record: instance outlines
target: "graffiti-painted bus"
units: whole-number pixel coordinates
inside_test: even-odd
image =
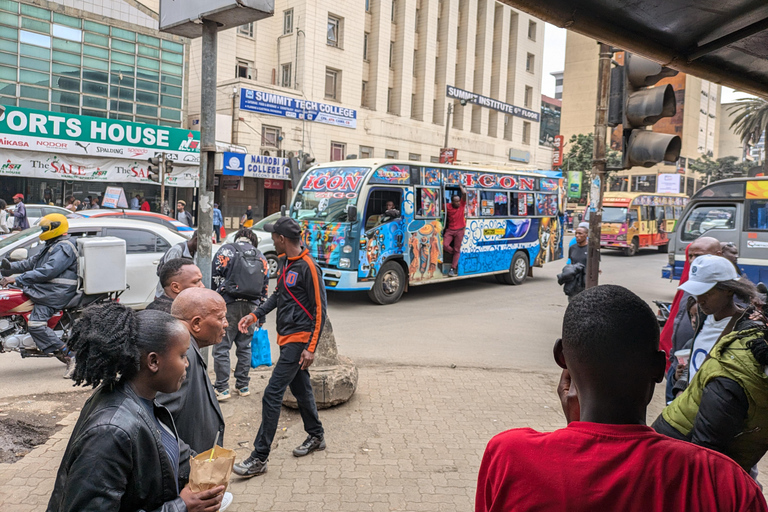
[[[368,290],[369,298],[380,305],[397,302],[408,287],[445,281],[448,268],[443,268],[443,230],[445,223],[445,204],[454,195],[460,193],[460,183],[467,189],[466,225],[457,272],[458,279],[494,274],[500,283],[521,284],[531,273],[531,267],[562,258],[564,195],[564,179],[537,174],[434,164],[363,159],[325,164],[309,169],[302,178],[290,206],[290,215],[303,225],[303,243],[322,268],[327,290]],[[383,215],[388,201],[392,201],[401,214],[392,218]]]
[[[686,194],[641,193],[621,192],[606,192],[604,196],[601,232],[601,247],[623,250],[625,255],[633,256],[642,248],[654,246],[661,252],[666,253],[670,234],[674,229],[688,200]]]

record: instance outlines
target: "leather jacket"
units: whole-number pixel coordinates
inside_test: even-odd
[[[116,511],[121,512],[151,511],[158,512],[186,512],[186,507],[178,492],[188,481],[190,449],[179,437],[179,454],[178,485],[155,422],[129,384],[119,383],[112,388],[100,386],[85,404],[70,439],[57,475],[54,489],[47,508],[48,512]],[[176,432],[172,417],[165,408],[154,402],[155,415],[164,424]]]

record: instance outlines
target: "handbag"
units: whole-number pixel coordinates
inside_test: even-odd
[[[263,365],[268,366],[272,366],[270,343],[267,329],[261,328],[254,329],[254,331],[251,343],[251,368],[256,368]]]

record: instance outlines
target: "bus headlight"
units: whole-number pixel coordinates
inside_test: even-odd
[[[626,241],[627,237],[626,234],[621,234],[623,235],[619,235],[616,237],[616,241]]]
[[[348,253],[346,254],[352,253],[353,249],[351,245],[345,245],[342,250],[343,253]]]
[[[339,263],[339,268],[343,268],[347,269],[351,267],[351,263],[349,258],[340,258]]]

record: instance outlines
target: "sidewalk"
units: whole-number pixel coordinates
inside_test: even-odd
[[[291,450],[302,442],[305,436],[298,413],[284,408],[281,424],[265,475],[246,480],[233,477],[231,489],[235,499],[228,511],[237,512],[260,510],[287,511],[468,511],[473,509],[477,472],[486,443],[493,435],[506,429],[525,426],[540,430],[552,430],[566,425],[554,390],[560,372],[543,373],[465,368],[429,367],[390,367],[371,366],[360,368],[359,390],[348,404],[319,412],[326,430],[327,450],[299,459],[292,457]],[[65,420],[65,427],[45,444],[14,464],[0,464],[0,510],[19,512],[44,510],[70,433],[78,415],[74,413]],[[269,371],[253,372],[251,381],[252,397],[235,397],[221,405],[227,421],[225,446],[236,450],[240,459],[247,456],[260,421],[261,392],[266,384]],[[662,408],[658,392],[649,410],[650,422]]]

